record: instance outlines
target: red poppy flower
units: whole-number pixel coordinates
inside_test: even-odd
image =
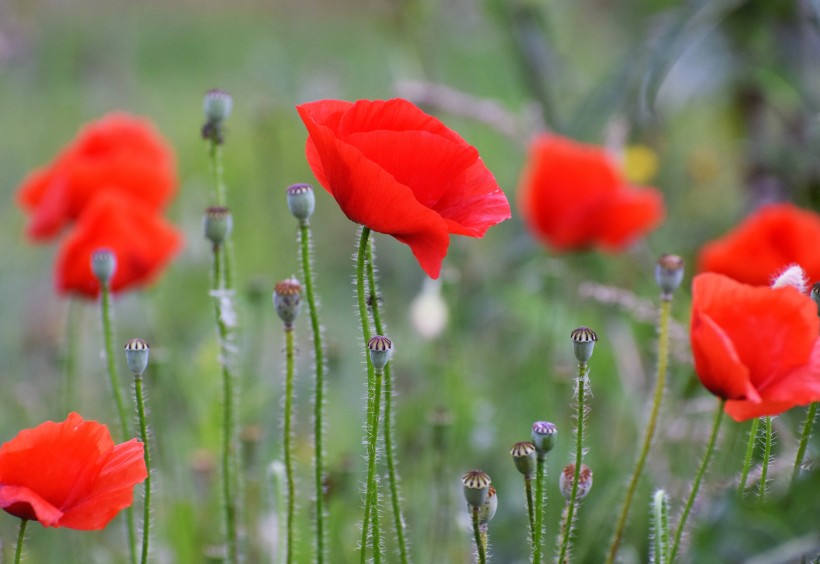
[[[535,138],[530,146],[529,159],[520,183],[520,199],[521,211],[530,230],[535,237],[557,251],[577,250],[597,246],[610,251],[620,250],[658,225],[664,216],[663,198],[657,190],[650,188],[637,188],[629,186],[603,148],[581,144],[569,139],[550,134],[544,134]]]
[[[696,276],[693,282],[691,337],[696,372],[706,388],[716,396],[727,399],[725,411],[738,422],[755,417],[778,414],[798,405],[804,405],[820,400],[820,321],[815,303],[793,287],[772,288],[746,285],[719,274],[707,273]]]
[[[22,208],[32,215],[26,230],[27,236],[36,242],[54,238],[66,224],[79,218],[88,203],[99,193],[105,191],[117,191],[128,194],[154,210],[160,210],[173,196],[177,184],[173,154],[170,148],[153,126],[147,120],[115,112],[85,126],[71,143],[61,151],[52,163],[31,173],[24,181],[17,194],[17,199]]]
[[[296,106],[309,134],[306,149],[307,159],[318,181],[335,199],[348,219],[382,233],[388,234],[409,246],[424,271],[433,278],[437,278],[449,245],[449,233],[481,238],[488,228],[510,217],[510,209],[506,198],[477,152],[456,133],[406,100],[395,99],[387,101],[347,101],[324,100]]]
[[[76,413],[71,413],[63,423],[48,421],[32,429],[23,430],[13,439],[0,447],[0,508],[21,519],[36,520],[46,527],[63,527],[85,530],[103,529],[121,510],[131,505],[133,500],[133,488],[147,477],[143,444],[135,439],[115,446],[106,426],[94,421],[86,421]]]
[[[94,299],[99,293],[99,283],[91,269],[91,257],[94,252],[103,248],[112,251],[116,257],[116,270],[111,281],[111,291],[116,292],[147,283],[153,280],[165,265],[181,248],[182,236],[162,218],[136,201],[116,192],[100,194],[89,205],[79,220],[75,228],[63,242],[56,259],[55,274],[57,290],[63,293],[77,293]]]
[[[740,225],[720,239],[707,244],[700,252],[698,263],[699,270],[724,274],[741,282],[756,285],[769,285],[774,277],[788,265],[798,263],[806,272],[811,280],[820,280],[820,256],[816,249],[816,243],[820,238],[820,215],[807,210],[802,210],[789,203],[766,205],[750,216]]]

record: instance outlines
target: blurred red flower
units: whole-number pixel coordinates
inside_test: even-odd
[[[792,264],[799,264],[813,281],[820,280],[820,255],[817,251],[816,242],[820,240],[820,215],[787,203],[764,206],[723,237],[704,246],[699,255],[698,264],[699,271],[720,273],[744,283],[756,285],[769,285],[774,277],[786,267]]]
[[[453,131],[406,100],[395,99],[387,101],[347,101],[325,100],[299,105],[297,110],[309,133],[306,149],[307,159],[318,181],[335,199],[347,217],[378,232],[390,235],[409,246],[424,271],[433,278],[437,278],[449,245],[449,234],[483,237],[488,228],[510,217],[509,203],[475,149]]]
[[[115,446],[106,426],[94,421],[86,421],[76,413],[71,413],[63,423],[48,421],[34,428],[21,431],[17,436],[0,447],[0,508],[21,519],[36,520],[46,527],[63,527],[85,530],[103,529],[121,510],[133,503],[133,488],[147,477],[143,444],[135,439]]]
[[[129,195],[154,211],[161,210],[174,194],[177,183],[173,153],[167,143],[147,120],[121,113],[113,113],[86,125],[72,142],[61,151],[52,163],[31,173],[18,190],[17,199],[21,207],[31,215],[26,231],[27,236],[34,241],[53,239],[66,224],[78,219],[89,202],[100,192],[117,191]]]
[[[116,257],[116,269],[110,288],[112,293],[151,282],[166,264],[181,248],[182,238],[175,228],[154,212],[132,199],[117,192],[102,193],[92,200],[80,218],[76,226],[63,242],[56,259],[55,276],[57,289],[62,293],[77,293],[93,299],[99,294],[100,286],[91,269],[91,256],[96,250],[109,249]]]
[[[620,250],[657,226],[663,220],[664,208],[661,192],[651,188],[637,188],[629,185],[604,149],[584,144],[552,134],[543,134],[536,137],[530,145],[528,162],[522,175],[519,191],[520,207],[526,223],[535,238],[557,251],[579,250],[597,246],[610,251]]]
[[[820,400],[820,320],[815,302],[792,287],[774,288],[745,285],[720,274],[706,273],[695,277],[693,284],[691,339],[696,371],[701,381],[710,392],[727,400],[725,410],[737,422],[760,416],[776,415],[794,407]]]

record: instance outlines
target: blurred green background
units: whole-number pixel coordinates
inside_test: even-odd
[[[220,381],[209,289],[210,254],[199,227],[211,186],[206,144],[199,138],[204,91],[219,86],[235,99],[224,152],[241,301],[242,403],[246,554],[248,562],[273,562],[280,549],[273,462],[281,457],[282,330],[269,301],[274,282],[297,273],[296,224],[285,206],[284,189],[293,182],[315,182],[304,158],[305,132],[293,106],[309,100],[407,97],[437,115],[478,149],[511,201],[514,218],[490,230],[483,240],[453,238],[440,286],[450,318],[444,333],[428,341],[414,327],[409,313],[425,279],[406,246],[376,235],[383,306],[395,346],[396,412],[399,463],[412,553],[416,562],[467,562],[472,556],[459,476],[473,467],[489,472],[499,493],[500,510],[489,528],[494,562],[526,562],[529,554],[523,487],[507,453],[514,442],[528,439],[532,421],[550,419],[562,430],[548,470],[553,478],[570,459],[574,362],[568,333],[580,324],[595,328],[600,338],[592,364],[587,460],[596,484],[582,505],[575,554],[578,562],[601,562],[637,447],[655,366],[653,262],[664,251],[683,255],[690,266],[701,243],[722,234],[759,203],[784,198],[815,209],[820,201],[820,87],[818,5],[812,0],[589,1],[585,0],[286,2],[193,0],[135,2],[4,0],[0,5],[0,173],[2,233],[8,243],[0,263],[0,354],[4,360],[0,439],[71,411],[115,425],[100,355],[102,340],[96,303],[76,303],[80,329],[79,383],[69,406],[63,384],[68,301],[54,294],[51,273],[55,247],[25,243],[23,213],[13,204],[15,189],[30,170],[49,161],[83,123],[117,109],[151,118],[177,151],[181,190],[169,214],[186,235],[186,248],[155,286],[116,299],[116,342],[140,335],[153,347],[147,386],[155,444],[154,554],[156,562],[204,562],[221,544],[218,480]],[[529,136],[545,128],[619,151],[640,144],[659,165],[641,180],[664,191],[667,221],[625,254],[552,254],[530,239],[516,210],[516,188]],[[361,442],[366,386],[351,280],[357,230],[317,184],[317,211],[312,220],[317,278],[329,358],[327,462],[331,562],[356,562],[365,451]],[[728,422],[693,521],[690,562],[787,562],[820,552],[817,471],[786,496],[801,409],[778,418],[771,502],[755,508],[732,495],[748,426]],[[715,402],[693,375],[686,336],[689,291],[685,284],[673,306],[676,328],[669,388],[653,455],[635,501],[622,561],[647,562],[647,506],[653,487],[669,490],[675,519],[702,450]],[[122,519],[98,533],[30,528],[28,562],[124,562]],[[306,319],[299,320],[296,445],[299,476],[300,561],[308,561],[311,548],[311,347]],[[547,523],[548,555],[561,510],[557,479],[550,478]],[[17,520],[0,517],[0,536],[5,557],[13,550]],[[820,448],[815,436],[808,457]]]

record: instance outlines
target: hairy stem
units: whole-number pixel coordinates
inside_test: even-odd
[[[14,563],[19,564],[21,561],[23,548],[28,520],[26,519],[21,519],[18,530],[17,542],[15,552],[15,556]]]
[[[749,432],[749,438],[745,455],[738,491],[738,494],[741,498],[744,495],[749,472],[751,467],[751,463],[757,438],[757,432],[759,424],[759,418],[754,417]]]
[[[532,531],[532,564],[540,564],[542,559],[543,533],[543,523],[544,501],[546,465],[546,456],[538,456],[537,460],[535,496],[535,520],[534,527]]]
[[[150,517],[151,495],[151,462],[149,440],[146,419],[145,401],[143,390],[143,380],[141,375],[135,375],[134,386],[137,405],[140,434],[144,449],[144,458],[147,470],[147,474],[144,485],[143,529],[141,560],[141,564],[147,564],[148,560],[150,536]]]
[[[294,542],[295,493],[294,474],[292,455],[292,435],[293,401],[294,390],[293,386],[294,372],[294,339],[292,326],[286,324],[285,328],[286,348],[286,366],[283,440],[287,490],[286,547],[286,562],[289,564],[293,562]]]
[[[804,422],[802,427],[801,436],[797,453],[791,479],[792,485],[799,475],[807,448],[808,442],[810,438],[817,411],[818,402],[814,402],[809,405]]]
[[[649,419],[646,426],[640,452],[627,488],[627,493],[620,511],[614,535],[609,548],[606,563],[610,564],[614,563],[625,528],[634,495],[648,457],[655,432],[665,389],[665,383],[668,366],[669,348],[669,326],[671,314],[671,296],[667,299],[662,299],[661,304],[659,329],[657,372],[652,406]]]
[[[380,562],[381,556],[381,542],[378,524],[378,498],[376,476],[377,434],[380,406],[381,384],[381,374],[377,375],[368,353],[366,356],[368,383],[368,399],[366,437],[368,460],[364,515],[363,519],[361,541],[361,563],[365,562],[366,558],[368,533],[372,522],[372,532],[374,561]],[[362,333],[365,345],[369,342],[371,337],[370,322],[367,306],[365,286],[365,268],[370,228],[363,226],[361,232],[357,256],[357,297]]]
[[[323,564],[325,555],[324,494],[323,482],[324,470],[324,441],[323,437],[324,427],[324,354],[317,302],[314,291],[314,283],[310,252],[311,233],[308,220],[300,221],[300,238],[301,260],[309,311],[314,349],[315,376],[314,403],[314,476],[316,522],[315,539],[316,560],[317,564]]]
[[[765,442],[763,458],[762,462],[758,503],[760,503],[764,501],[767,486],[768,472],[770,461],[772,445],[772,422],[773,418],[770,416],[765,417]]]
[[[101,288],[101,313],[104,341],[104,345],[108,377],[118,415],[120,427],[120,437],[124,440],[130,437],[131,433],[128,421],[128,415],[123,398],[117,366],[113,352],[113,332],[111,318],[110,289],[108,283],[102,283]],[[126,517],[130,559],[132,563],[137,563],[137,536],[133,509],[130,505],[126,510]]]
[[[392,409],[392,386],[391,365],[388,361],[383,370],[384,390],[384,436],[386,460],[387,461],[389,486],[396,535],[400,558],[400,562],[404,564],[408,563],[408,554],[404,531],[404,521],[401,506],[393,442]],[[372,315],[376,334],[385,336],[385,331],[381,319],[379,301],[379,297],[374,264],[373,241],[367,248],[367,270],[368,286]]]
[[[676,531],[674,542],[670,550],[667,561],[672,564],[678,552],[688,516],[691,510],[697,495],[702,480],[704,476],[714,449],[723,415],[725,400],[720,398],[715,415],[711,432],[703,459],[696,475],[694,483]]]
[[[221,458],[223,507],[228,555],[228,561],[234,564],[239,563],[238,530],[237,520],[238,510],[236,496],[236,475],[235,470],[237,466],[235,459],[238,453],[236,435],[236,426],[234,408],[234,377],[230,364],[232,354],[230,342],[232,337],[222,311],[222,299],[219,294],[224,291],[223,253],[218,245],[214,245],[213,250],[212,285],[216,322],[220,351],[220,361],[222,369],[223,415],[222,436],[223,440]]]
[[[478,560],[479,564],[486,564],[486,554],[485,545],[482,539],[480,528],[478,514],[480,508],[472,506],[471,509],[472,522]]]
[[[581,467],[583,459],[583,444],[585,409],[585,398],[586,392],[585,387],[588,371],[587,362],[579,362],[578,367],[577,390],[577,400],[578,408],[577,415],[576,446],[575,465],[572,485],[567,507],[567,517],[565,526],[562,531],[563,535],[559,553],[558,562],[562,564],[568,559],[570,543],[574,528],[575,511],[577,503],[577,496]]]

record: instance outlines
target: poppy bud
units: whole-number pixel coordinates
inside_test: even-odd
[[[595,343],[598,339],[597,335],[594,331],[587,327],[582,326],[577,328],[571,332],[571,338],[573,342],[574,353],[578,362],[585,363],[591,358]]]
[[[486,499],[479,508],[478,517],[479,524],[486,524],[494,518],[498,505],[498,497],[496,494],[496,489],[491,485],[488,490]]]
[[[811,299],[818,305],[818,314],[820,314],[820,281],[813,284],[810,294]]]
[[[519,442],[514,444],[510,452],[517,470],[526,478],[531,478],[536,468],[536,449],[532,442]]]
[[[208,207],[205,211],[203,218],[203,228],[205,236],[214,246],[220,246],[230,235],[233,227],[232,216],[228,208],[222,207]]]
[[[491,480],[488,474],[480,470],[473,470],[466,473],[462,476],[463,489],[465,498],[468,504],[473,508],[480,508],[487,499],[489,495]]]
[[[658,260],[655,267],[655,276],[656,282],[661,290],[663,299],[670,300],[672,294],[680,285],[683,279],[684,273],[684,261],[680,256],[671,254],[663,254]]]
[[[218,123],[224,120],[230,115],[232,108],[232,98],[230,94],[220,89],[213,89],[206,92],[204,99],[204,111],[207,121],[211,123]]]
[[[291,327],[294,320],[298,317],[301,307],[301,294],[302,288],[299,282],[295,278],[291,277],[276,284],[273,295],[273,302],[277,313],[284,323],[286,328]]]
[[[147,342],[139,338],[133,338],[126,343],[124,348],[125,350],[126,362],[130,371],[136,376],[142,375],[146,369],[148,364],[150,347]]]
[[[312,186],[303,183],[301,184],[294,184],[288,187],[286,191],[287,195],[287,204],[292,215],[302,222],[307,221],[313,213],[315,208],[315,195]]]
[[[113,277],[116,271],[117,260],[114,252],[108,249],[98,249],[92,254],[91,261],[91,269],[94,275],[102,286],[107,286],[110,281]]]
[[[388,338],[384,336],[376,335],[369,340],[367,345],[370,352],[371,361],[376,371],[380,371],[383,370],[389,360],[390,352],[392,348],[392,341]]]
[[[548,452],[552,450],[555,444],[555,436],[558,432],[557,428],[553,423],[544,421],[537,421],[532,426],[532,443],[537,452],[539,458],[544,458]]]
[[[576,501],[582,500],[589,492],[592,486],[593,480],[592,472],[587,465],[582,464],[580,469],[576,494]],[[571,493],[575,470],[575,463],[570,463],[564,469],[559,477],[559,486],[562,493],[568,501],[571,497]]]

